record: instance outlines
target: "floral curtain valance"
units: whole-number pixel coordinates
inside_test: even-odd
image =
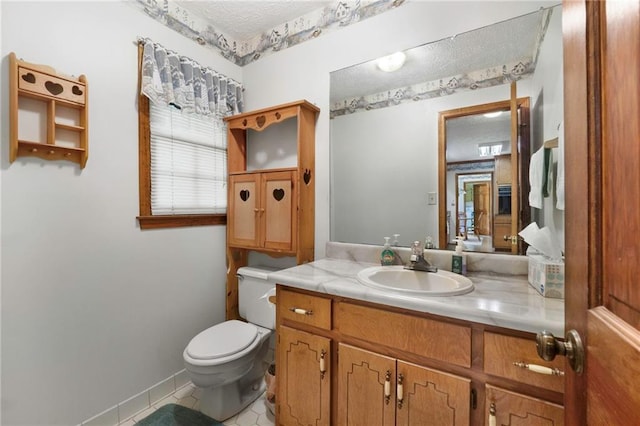
[[[156,104],[175,105],[183,111],[203,115],[218,114],[223,115],[230,115],[242,112],[243,106],[243,88],[241,84],[188,58],[177,54],[148,39],[140,39],[139,43],[143,44],[143,53],[141,73],[141,92]]]

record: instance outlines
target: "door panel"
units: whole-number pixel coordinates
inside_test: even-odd
[[[398,360],[397,372],[399,381],[402,374],[402,385],[403,393],[402,403],[398,402],[396,417],[398,426],[463,426],[470,425],[470,380]]]
[[[396,364],[395,359],[344,344],[339,344],[338,412],[338,423],[342,425],[357,426],[393,426],[395,422],[395,390]],[[385,397],[385,381],[387,393]]]
[[[636,1],[564,1],[563,6],[563,23],[565,103],[566,213],[566,236],[566,277],[565,328],[579,330],[586,345],[586,363],[582,376],[570,371],[567,364],[565,399],[567,424],[583,425],[636,424],[640,416],[640,325],[640,288],[637,283],[640,272],[640,241],[636,236],[640,230],[639,200],[640,196],[640,137],[638,92],[640,77],[640,64],[636,58],[640,49],[640,4]]]
[[[330,426],[330,391],[331,363],[329,358],[330,350],[330,339],[297,330],[284,326],[279,326],[278,352],[282,354],[279,360],[277,375],[279,375],[276,402],[278,406],[278,415],[279,423],[285,425],[307,425]],[[325,373],[320,372],[321,359],[324,355]]]

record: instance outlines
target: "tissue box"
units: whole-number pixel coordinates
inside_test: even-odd
[[[541,255],[528,255],[528,281],[532,287],[536,289],[544,297],[564,299],[564,276],[565,274],[563,262],[553,261]]]

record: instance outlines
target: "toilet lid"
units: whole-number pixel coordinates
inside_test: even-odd
[[[257,337],[258,331],[254,325],[240,321],[234,320],[230,320],[206,329],[193,338],[187,347],[187,352],[189,356],[195,359],[214,359],[228,356],[241,351],[251,345]]]

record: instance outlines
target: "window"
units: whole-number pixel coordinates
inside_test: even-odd
[[[226,224],[227,189],[226,185],[227,171],[226,130],[223,120],[219,117],[184,114],[178,108],[171,106],[154,105],[144,96],[140,96],[140,214],[139,218],[141,229],[221,224]]]
[[[140,94],[138,98],[139,118],[139,179],[140,213],[138,217],[141,229],[205,225],[226,224],[227,192],[227,138],[226,125],[222,116],[241,111],[242,97],[242,88],[240,84],[148,40],[139,40]]]

